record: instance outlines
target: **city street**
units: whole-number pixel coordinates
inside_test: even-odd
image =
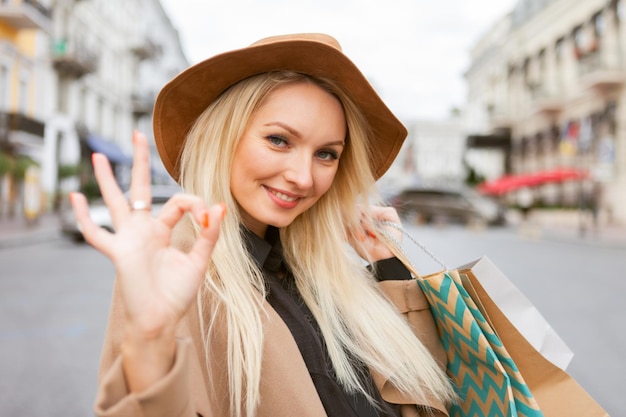
[[[98,359],[105,327],[114,272],[107,259],[87,245],[59,239],[16,248],[3,248],[0,254],[0,415],[26,417],[90,417],[95,393]],[[452,268],[486,255],[527,295],[576,354],[568,371],[612,416],[626,415],[626,400],[623,394],[623,377],[626,373],[624,320],[623,297],[626,292],[626,281],[623,277],[626,266],[625,248],[524,237],[513,228],[474,230],[458,227],[422,226],[409,229],[434,255]],[[412,244],[407,243],[416,266],[425,275],[441,268]]]

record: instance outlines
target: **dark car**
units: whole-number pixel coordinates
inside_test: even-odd
[[[505,208],[495,200],[481,195],[470,189],[416,188],[410,188],[404,190],[390,199],[390,204],[397,209],[400,216],[404,219],[423,223],[436,222],[463,223],[461,224],[482,223],[492,225],[500,225],[505,223]]]

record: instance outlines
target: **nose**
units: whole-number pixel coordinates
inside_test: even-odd
[[[289,161],[284,173],[284,177],[287,181],[296,185],[301,190],[305,190],[311,188],[313,185],[313,162],[311,156],[301,155],[294,155]]]

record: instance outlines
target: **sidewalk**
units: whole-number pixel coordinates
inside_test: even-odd
[[[612,224],[602,221],[595,228],[588,214],[582,214],[576,210],[566,210],[562,211],[554,210],[539,211],[532,212],[525,224],[519,217],[514,216],[510,219],[509,226],[516,229],[520,236],[527,238],[554,241],[560,241],[569,243],[610,247],[617,247],[626,249],[626,227]]]
[[[37,242],[47,241],[62,238],[59,221],[56,213],[43,213],[34,224],[30,224],[20,215],[16,215],[12,218],[0,218],[0,249],[25,246]]]

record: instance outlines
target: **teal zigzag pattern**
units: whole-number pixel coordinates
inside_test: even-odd
[[[520,416],[533,417],[544,417],[539,407],[524,379],[512,358],[499,338],[463,285],[464,276],[460,276],[460,281],[452,277],[454,283],[470,311],[490,344],[502,366],[509,377],[516,407]]]
[[[466,301],[467,293],[448,273],[441,273],[424,280],[417,280],[429,302],[442,344],[447,353],[448,361],[447,372],[455,383],[461,400],[450,408],[450,417],[514,417],[520,415],[528,417],[541,417],[527,404],[522,402],[518,410],[513,391],[521,391],[518,382],[510,380],[507,369],[518,370],[510,359],[503,364],[490,344],[491,339],[495,346],[503,346],[491,329],[486,335],[479,323],[483,316],[476,319],[473,313],[480,313],[473,303],[469,307]],[[531,414],[524,413],[530,409]]]

